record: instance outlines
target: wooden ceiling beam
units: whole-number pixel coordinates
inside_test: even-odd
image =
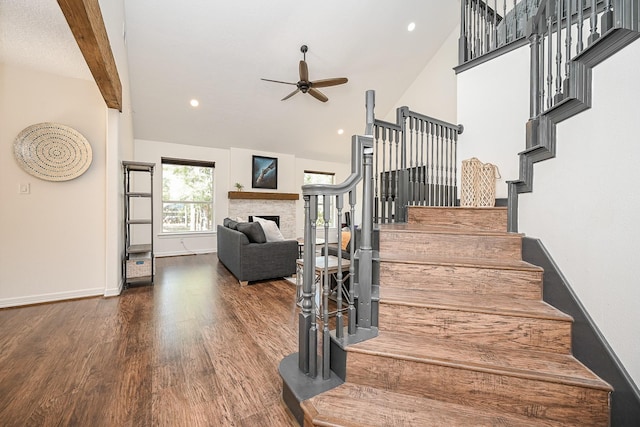
[[[122,87],[99,5],[98,0],[57,0],[89,68],[108,108],[114,108],[122,112]]]

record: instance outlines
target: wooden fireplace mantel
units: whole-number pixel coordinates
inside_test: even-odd
[[[244,199],[255,200],[259,199],[266,200],[299,200],[299,193],[286,193],[264,192],[256,192],[234,191],[228,191],[228,199]]]

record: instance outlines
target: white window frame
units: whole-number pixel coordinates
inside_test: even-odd
[[[215,189],[215,162],[198,160],[194,160],[174,158],[162,157],[161,161],[163,176],[161,176],[161,183],[162,187],[161,196],[161,215],[160,213],[162,231],[161,235],[186,235],[209,234],[215,232],[215,205],[214,201]],[[211,168],[212,177],[211,190],[211,200],[203,202],[196,201],[174,200],[165,200],[164,195],[164,165],[172,165],[196,167],[206,167]],[[210,205],[211,213],[210,224],[208,230],[165,230],[165,221],[164,208],[167,203],[192,204],[201,204]]]

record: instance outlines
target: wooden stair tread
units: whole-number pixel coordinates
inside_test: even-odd
[[[448,257],[444,258],[437,255],[428,255],[407,253],[405,254],[392,253],[388,254],[380,254],[380,262],[413,264],[436,265],[459,267],[469,267],[493,269],[515,270],[538,271],[543,272],[542,268],[521,260],[505,259],[471,258],[465,258],[461,257],[455,258]]]
[[[408,223],[393,223],[389,224],[379,224],[379,230],[382,234],[386,231],[395,232],[443,234],[457,234],[483,236],[500,236],[518,238],[524,237],[524,234],[504,231],[477,230],[465,229],[461,229],[453,225],[449,226],[443,225],[435,225]]]
[[[494,346],[486,346],[449,339],[422,337],[418,339],[412,334],[400,332],[380,331],[379,337],[349,346],[346,351],[364,353],[377,356],[416,361],[497,374],[592,388],[601,390],[612,391],[611,386],[602,380],[570,354],[525,350],[501,349]]]
[[[380,300],[382,304],[391,304],[461,311],[470,311],[482,313],[507,315],[566,321],[573,321],[572,317],[560,311],[541,300],[532,300],[502,296],[493,296],[489,298],[483,295],[464,294],[459,292],[433,291],[421,289],[397,288],[380,286]]]
[[[530,419],[478,408],[407,395],[371,387],[346,382],[338,387],[300,403],[304,411],[316,426],[376,427],[381,426],[446,426],[450,427],[485,426],[523,427],[528,426],[558,426],[562,424],[546,420]]]

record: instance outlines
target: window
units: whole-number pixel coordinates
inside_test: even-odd
[[[335,182],[335,174],[328,172],[308,171],[304,171],[304,184],[329,184],[333,185]],[[318,197],[318,215],[317,226],[324,226],[324,197]],[[335,224],[335,214],[332,209],[334,197],[330,197],[330,201],[329,212],[331,216],[329,225],[332,226]]]
[[[215,163],[189,160],[162,158],[162,232],[169,233],[204,232],[213,230],[213,175]]]

